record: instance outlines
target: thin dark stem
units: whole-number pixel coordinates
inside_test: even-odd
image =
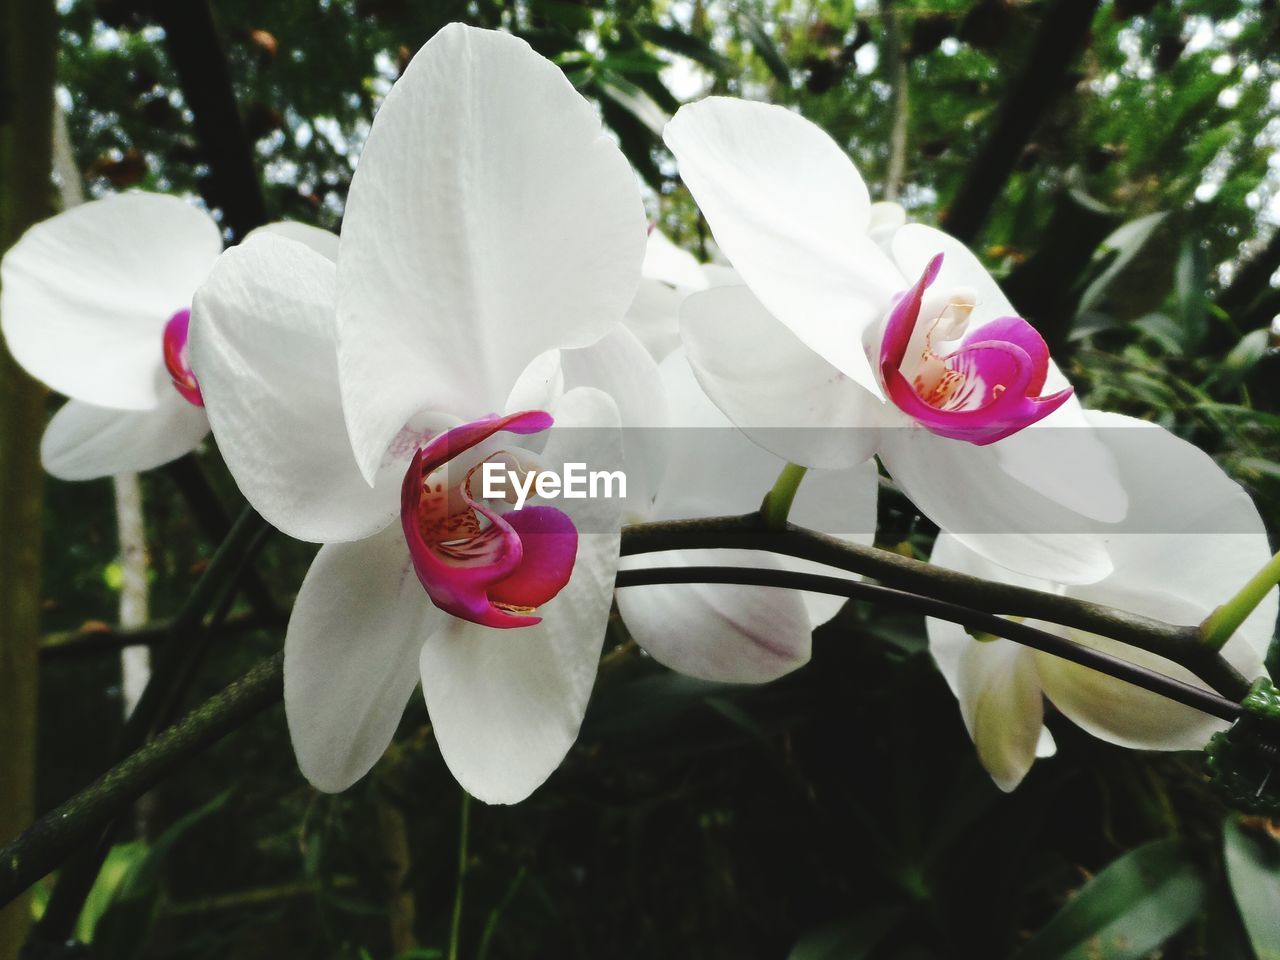
[[[264,662],[156,738],[147,747],[132,754],[64,804],[42,817],[0,851],[0,905],[6,904],[41,877],[53,870],[70,852],[100,833],[112,818],[171,773],[183,761],[209,747],[280,699],[283,667],[282,653]]]
[[[171,719],[202,662],[211,638],[229,611],[239,581],[271,529],[251,508],[245,507],[170,626],[172,655],[155,663],[152,676],[123,729],[114,754],[120,762],[134,752]],[[50,943],[68,939],[113,841],[117,824],[108,818],[94,843],[84,847],[64,866],[33,936]],[[203,622],[207,611],[216,606],[213,621],[206,627]]]
[[[165,465],[162,469],[172,479],[205,535],[215,542],[221,542],[230,534],[232,523],[217,494],[208,480],[194,454],[189,454]],[[272,616],[277,610],[269,589],[254,570],[248,569],[243,576],[243,592],[253,608],[262,616]]]
[[[943,227],[964,242],[972,242],[979,233],[1024,149],[1062,90],[1068,70],[1087,41],[1091,24],[1101,0],[1054,0],[1045,13],[1032,42],[1025,63],[1017,76],[1012,79],[996,115],[994,127],[969,167],[968,172],[944,216]]]
[[[240,116],[227,62],[208,0],[155,3],[155,15],[165,31],[166,48],[178,75],[183,96],[193,115],[196,134],[210,171],[210,182],[205,201],[224,211],[224,221],[239,241],[251,230],[267,221],[263,192],[254,161],[253,147]]]
[[[770,552],[806,559],[876,579],[886,585],[993,614],[1043,620],[1107,637],[1158,654],[1187,668],[1228,699],[1241,700],[1248,691],[1248,681],[1223,658],[1200,643],[1197,625],[1176,625],[1083,600],[978,578],[872,547],[862,546],[792,525],[778,531],[765,528],[757,513],[738,516],[651,523],[623,529],[622,554],[629,555],[681,549],[744,549]]]
[[[46,634],[41,641],[39,651],[41,661],[117,652],[122,649],[133,646],[161,647],[173,636],[173,622],[168,619],[134,628],[123,628],[115,625],[97,628],[89,627],[77,630]],[[287,616],[281,611],[268,616],[252,613],[229,616],[217,631],[221,635],[236,635],[260,629],[281,628],[287,623]]]
[[[1106,674],[1224,720],[1235,721],[1243,712],[1241,705],[1203,689],[1051,633],[994,615],[937,599],[866,582],[835,577],[765,569],[710,566],[681,567],[620,570],[615,584],[618,588],[689,582],[734,584],[799,590],[834,595],[902,609],[959,624],[966,628],[992,634]]]

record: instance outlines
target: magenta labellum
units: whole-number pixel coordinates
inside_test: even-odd
[[[163,352],[164,362],[174,387],[189,403],[202,408],[204,403],[197,379],[190,365],[188,344],[189,338],[190,310],[185,309],[175,312],[166,323],[163,334]]]
[[[559,509],[540,505],[502,512],[472,493],[472,480],[483,462],[471,466],[461,477],[449,477],[443,468],[461,454],[501,431],[530,435],[550,428],[552,417],[543,411],[526,411],[502,417],[491,416],[455,427],[437,436],[414,455],[402,484],[401,520],[416,574],[434,605],[456,617],[490,627],[509,628],[534,625],[542,620],[533,612],[560,592],[571,576],[577,552],[578,533],[571,519]]]
[[[890,313],[881,346],[880,369],[888,394],[899,409],[936,435],[984,446],[1003,439],[1048,416],[1072,395],[1072,387],[1042,397],[1049,367],[1049,351],[1041,335],[1021,317],[1001,317],[965,334],[968,317],[974,306],[972,299],[957,294],[940,309],[923,310],[926,290],[936,279],[944,258],[940,253],[930,262],[917,282],[901,296]],[[937,352],[939,343],[960,342],[949,352]]]

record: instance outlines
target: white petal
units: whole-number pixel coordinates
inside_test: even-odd
[[[618,500],[597,498],[582,500],[556,500],[553,505],[571,515],[579,532],[579,548],[572,576],[560,594],[538,610],[542,623],[514,630],[498,630],[452,619],[422,648],[421,671],[425,697],[444,759],[465,790],[487,803],[515,803],[525,798],[555,770],[575,741],[594,681],[607,623],[618,561],[620,512]],[[552,412],[557,420],[541,458],[548,463],[585,462],[593,469],[614,469],[621,459],[616,408],[606,395],[590,389],[571,390]]]
[[[689,292],[676,289],[656,280],[643,279],[640,284],[635,297],[624,319],[624,324],[641,342],[657,362],[661,361],[680,345],[680,309]]]
[[[945,254],[941,269],[933,284],[933,289],[970,288],[976,295],[975,307],[970,317],[969,329],[973,330],[990,321],[1002,317],[1018,315],[998,285],[978,259],[962,242],[939,230],[925,225],[912,223],[896,229],[892,235],[891,245],[898,268],[912,283],[919,278],[930,261],[939,253]]]
[[[879,472],[873,459],[841,470],[810,469],[802,480],[790,513],[790,520],[797,525],[839,537],[852,543],[870,546],[875,540],[879,486]],[[846,602],[843,597],[813,593],[802,593],[813,628],[831,619]],[[785,568],[797,572],[856,577],[810,561],[786,557],[780,560]]]
[[[314,786],[329,793],[344,790],[364,775],[380,757],[393,736],[418,679],[418,657],[424,641],[446,617],[428,599],[411,566],[401,530],[398,524],[367,540],[323,546],[302,583],[285,637],[284,698],[290,734],[301,771]]]
[[[41,441],[41,457],[45,470],[62,480],[87,480],[128,472],[141,472],[167,463],[194,449],[209,432],[209,422],[204,410],[187,402],[166,382],[170,395],[162,394],[156,409],[139,411],[98,407],[75,400],[68,401],[51,420]]]
[[[376,489],[371,489],[358,470],[345,431],[337,379],[334,325],[334,265],[308,246],[265,231],[223,254],[197,295],[191,328],[191,358],[222,455],[246,498],[271,523],[292,537],[317,543],[361,539],[386,526],[399,511],[399,477],[385,470]]]
[[[1173,595],[1188,603],[1183,622],[1196,624],[1242,587],[1270,558],[1271,552],[1264,524],[1251,498],[1202,450],[1153,424],[1116,414],[1086,411],[1085,415],[1117,462],[1120,477],[1130,495],[1130,512],[1107,539],[1116,570],[1099,588],[1120,589],[1132,594]],[[1249,676],[1256,674],[1276,625],[1278,597],[1274,589],[1247,621],[1224,653]],[[1168,619],[1168,611],[1144,611]]]
[[[708,282],[702,266],[692,254],[674,244],[662,231],[655,228],[649,231],[641,273],[644,279],[657,281],[676,289],[689,292],[707,288]]]
[[[1224,721],[1102,673],[1043,653],[1035,652],[1034,656],[1044,693],[1063,714],[1089,733],[1108,742],[1132,749],[1169,750],[1200,750],[1212,734],[1228,727]],[[1187,670],[1165,659],[1124,644],[1075,631],[1062,631],[1049,627],[1079,643],[1098,648],[1126,660],[1202,688],[1208,687]],[[1165,597],[1164,611],[1177,608],[1177,598]]]
[[[658,366],[640,341],[625,327],[618,326],[593,346],[560,352],[565,388],[591,387],[609,394],[617,406],[623,430],[624,467],[629,483],[626,509],[629,514],[641,513],[659,484],[669,438],[665,428],[669,421],[667,397]]]
[[[1001,789],[1010,792],[1020,783],[1037,756],[1053,742],[1044,743],[1042,695],[1032,652],[1004,639],[978,642],[957,624],[928,617],[927,626],[931,653],[959,702],[964,723],[977,749],[979,759]],[[944,534],[938,538],[932,559],[940,565],[981,576],[1000,575],[979,557],[964,548],[955,539]]]
[[[870,458],[876,450],[882,402],[821,357],[770,315],[747,287],[724,285],[688,297],[682,309],[682,334],[689,360],[704,390],[726,415],[753,440],[783,459],[803,465],[835,468],[852,466]]]
[[[533,410],[549,410],[566,391],[560,350],[551,350],[537,356],[518,377],[502,409],[505,414]]]
[[[985,446],[939,437],[912,424],[881,430],[881,458],[894,480],[925,515],[973,550],[1011,570],[1060,583],[1085,583],[1099,580],[1112,571],[1100,525],[1068,509],[1007,473],[1002,467],[997,444]]]
[[[336,263],[338,254],[339,244],[338,234],[310,225],[294,221],[277,221],[255,229],[248,234],[245,239],[255,236],[260,232],[269,232],[293,241],[303,243],[332,262]]]
[[[841,148],[821,129],[783,107],[715,97],[682,107],[663,134],[679,163],[681,176],[710,224],[717,242],[765,307],[816,353],[878,397],[883,393],[862,344],[864,332],[880,321],[893,293],[906,286],[893,264],[869,237],[870,203],[865,183]]]
[[[658,662],[681,673],[706,680],[739,683],[763,683],[776,679],[808,662],[811,650],[811,622],[800,592],[767,587],[686,583],[629,587],[617,591],[618,610],[635,641]],[[757,551],[689,550],[623,558],[623,568],[682,567],[701,565],[726,565],[757,569],[784,569],[781,560]]]
[[[557,68],[516,37],[455,24],[444,28],[418,53],[387,96],[374,121],[351,186],[341,236],[339,267],[340,366],[346,414],[358,460],[371,481],[391,438],[418,410],[429,409],[470,419],[497,410],[528,363],[547,349],[587,346],[620,321],[635,294],[647,235],[637,178],[591,108]]]
[[[155,408],[161,397],[155,371],[162,368],[162,335],[165,322],[176,312],[190,307],[192,295],[222,248],[218,227],[206,213],[174,197],[130,192],[83,204],[32,227],[6,254],[0,266],[0,324],[11,353],[29,373],[65,395],[96,405],[138,410]]]

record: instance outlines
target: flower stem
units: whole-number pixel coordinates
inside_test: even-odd
[[[1204,620],[1199,629],[1202,643],[1207,648],[1214,651],[1220,651],[1240,626],[1280,581],[1280,553],[1278,553],[1230,599],[1218,607]]]
[[[761,511],[766,527],[779,530],[785,528],[791,508],[801,482],[808,468],[788,462],[783,468],[774,484],[761,505]]]
[[[471,797],[466,790],[461,789],[461,801],[457,874],[451,922],[448,955],[448,960],[458,960],[466,874],[467,870],[470,810]]]

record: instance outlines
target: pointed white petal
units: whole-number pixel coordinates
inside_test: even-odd
[[[129,192],[83,204],[32,227],[5,255],[0,267],[0,324],[11,353],[29,373],[64,394],[95,405],[140,410],[155,408],[161,397],[155,371],[162,368],[162,333],[169,316],[191,306],[191,297],[222,248],[218,227],[205,212],[172,196]]]
[[[1108,742],[1132,749],[1167,750],[1200,750],[1212,734],[1228,727],[1224,721],[1107,675],[1037,651],[1034,657],[1044,693],[1063,714],[1089,733]],[[1123,659],[1202,688],[1208,687],[1188,671],[1170,661],[1130,646],[1077,631],[1064,631],[1049,627],[1079,643],[1098,648]],[[1162,608],[1166,613],[1179,608],[1178,598],[1164,596]]]
[[[586,346],[619,322],[636,293],[647,230],[636,176],[592,109],[557,68],[513,36],[454,24],[443,29],[424,46],[391,90],[375,118],[351,186],[341,236],[339,267],[340,366],[346,414],[358,462],[371,481],[389,442],[410,417],[424,408],[470,418],[497,410],[528,363],[547,349]]]
[[[570,515],[579,531],[579,548],[571,578],[560,593],[537,611],[542,623],[513,630],[498,630],[452,619],[426,642],[421,655],[421,673],[425,697],[444,759],[465,790],[487,803],[515,803],[527,797],[555,770],[575,741],[594,682],[610,609],[619,551],[620,505],[616,500],[601,497],[582,500],[557,499],[550,504]],[[586,463],[590,469],[615,469],[621,460],[617,410],[609,398],[597,390],[570,390],[552,412],[557,420],[541,458],[549,464]]]
[[[863,179],[838,145],[824,131],[786,108],[714,96],[682,107],[663,134],[679,163],[681,176],[709,223],[720,247],[767,309],[816,353],[878,397],[882,392],[864,349],[863,334],[880,320],[894,292],[907,286],[894,266],[869,236],[870,200]]]
[[[833,468],[849,467],[867,460],[875,452],[883,403],[800,341],[795,335],[771,316],[746,286],[723,286],[692,295],[682,307],[682,335],[689,360],[703,389],[729,419],[760,445],[785,460],[803,465]]]
[[[162,394],[156,409],[139,411],[102,408],[74,400],[68,401],[50,421],[41,442],[41,457],[45,470],[62,480],[88,480],[123,473],[149,470],[174,460],[195,448],[209,432],[208,419],[203,409],[190,404],[166,383],[170,395]]]
[[[1068,509],[1004,471],[997,445],[981,446],[937,436],[917,426],[905,425],[881,430],[881,459],[896,482],[925,515],[973,550],[1010,570],[1060,583],[1089,583],[1107,576],[1113,568],[1104,543],[1103,526]]]
[[[650,229],[641,272],[645,279],[657,281],[676,289],[689,292],[707,288],[708,282],[702,266],[692,254],[676,245],[660,229]]]
[[[418,679],[418,657],[424,641],[447,617],[428,600],[412,568],[400,525],[392,526],[372,538],[348,544],[332,544],[322,547],[304,580],[291,616],[285,640],[284,697],[289,730],[301,771],[313,785],[329,793],[344,790],[367,773],[389,744]]]
[[[1043,727],[1043,705],[1036,663],[1029,650],[1005,639],[978,642],[960,625],[928,617],[927,628],[931,652],[958,701],[965,725],[975,744],[980,760],[1002,791],[1012,791],[1021,781],[1038,755],[1053,744]],[[935,546],[933,561],[946,567],[977,575],[1009,579],[947,534],[940,535]]]
[[[385,470],[376,489],[371,489],[359,472],[346,436],[337,381],[334,324],[334,265],[306,245],[264,231],[225,253],[197,294],[191,327],[191,359],[221,452],[245,497],[268,521],[292,537],[315,542],[358,540],[386,526],[399,512],[399,476]]]

